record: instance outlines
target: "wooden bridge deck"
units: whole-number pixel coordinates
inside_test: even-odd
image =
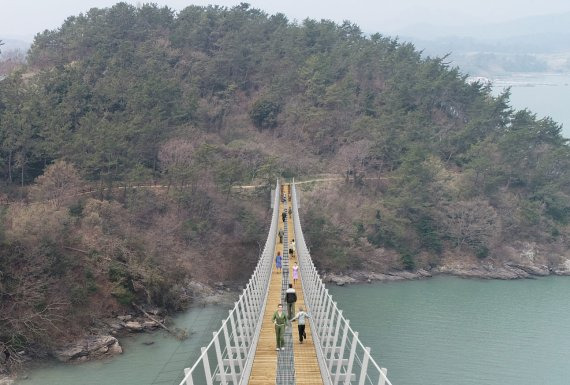
[[[280,302],[280,294],[282,279],[282,274],[277,274],[273,262],[273,271],[270,282],[268,300],[263,318],[262,327],[249,381],[249,385],[261,385],[276,384],[277,356],[280,352],[276,351],[276,341],[274,325],[271,320],[272,316]],[[295,368],[295,384],[300,385],[323,385],[315,348],[311,336],[310,323],[306,327],[306,333],[309,338],[300,344],[298,339],[297,324],[294,321],[292,333]],[[295,287],[297,293],[296,312],[301,305],[306,309],[301,283],[299,279]],[[288,241],[295,239],[293,221],[288,215]],[[292,272],[292,267],[297,258],[289,259],[289,282],[293,283]],[[283,244],[277,242],[274,255],[279,251],[283,254]],[[290,186],[285,184],[284,188],[288,196]],[[280,214],[283,210],[284,204],[280,202]],[[282,221],[280,221],[279,229],[283,229]],[[291,203],[286,203],[287,209]]]

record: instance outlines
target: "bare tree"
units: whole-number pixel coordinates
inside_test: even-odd
[[[81,184],[81,179],[77,171],[72,164],[60,160],[47,167],[43,175],[39,176],[36,180],[36,184],[32,187],[31,194],[34,199],[42,201],[53,201],[58,208],[63,202],[67,198],[73,197],[78,191]]]
[[[21,361],[20,352],[23,346],[33,347],[43,345],[50,345],[53,340],[54,335],[63,334],[61,327],[69,304],[48,294],[56,284],[55,278],[49,275],[50,261],[44,256],[29,250],[16,257],[19,263],[10,263],[5,266],[6,270],[0,274],[0,333],[0,353],[4,355],[4,363],[8,368],[18,366]]]
[[[454,241],[457,247],[464,245],[468,245],[474,248],[488,245],[499,229],[498,217],[495,209],[483,200],[473,200],[469,201],[465,201],[451,202],[442,206],[440,222],[443,225],[445,233]]]
[[[196,147],[196,143],[185,139],[172,139],[163,144],[159,150],[158,157],[163,172],[167,175],[169,189],[172,184],[178,183],[183,186],[189,183],[193,174],[192,163],[193,157]]]
[[[345,169],[347,180],[351,174],[356,183],[358,173],[364,167],[364,160],[368,157],[371,144],[369,140],[361,140],[344,146],[338,151],[338,159],[339,165]]]
[[[25,63],[25,53],[20,50],[16,49],[17,50],[0,51],[0,76],[5,76],[22,67]],[[0,47],[2,44],[0,41]]]
[[[56,244],[61,244],[66,233],[65,228],[69,221],[68,213],[66,209],[60,209],[48,202],[44,203],[27,204],[19,203],[10,205],[5,217],[5,237],[8,242],[22,244],[28,252],[32,252],[32,250],[41,249],[41,242],[47,241]]]

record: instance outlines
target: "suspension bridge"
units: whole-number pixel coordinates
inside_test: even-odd
[[[278,182],[272,198],[273,213],[266,244],[249,282],[220,328],[214,333],[208,345],[201,348],[201,354],[191,367],[184,369],[184,377],[179,385],[317,385],[392,385],[387,376],[387,370],[379,366],[371,356],[370,348],[365,346],[325,287],[312,261],[304,239],[299,216],[299,197],[294,183],[284,184]],[[298,341],[296,328],[289,324],[285,329],[285,349],[276,350],[275,328],[272,317],[279,303],[285,304],[285,292],[292,280],[292,265],[295,261],[299,264],[299,281],[295,287],[297,295],[296,310],[303,306],[311,316],[306,326],[307,340],[302,344]],[[282,253],[282,270],[279,274],[273,269],[276,252]],[[289,256],[290,242],[295,239],[295,252]],[[277,236],[282,229],[282,240]],[[282,215],[285,211],[287,215],[284,221]]]

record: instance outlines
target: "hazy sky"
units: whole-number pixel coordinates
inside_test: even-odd
[[[379,0],[251,0],[246,2],[269,13],[283,12],[291,19],[301,20],[307,17],[318,19],[330,19],[338,22],[349,20],[357,24],[366,32],[379,32],[385,34],[394,34],[408,26],[420,23],[427,23],[448,26],[451,33],[454,26],[490,22],[498,22],[526,16],[566,12],[570,12],[570,0]],[[93,7],[106,7],[116,4],[116,0],[0,0],[0,39],[19,37],[31,41],[36,32],[57,28],[69,15],[76,15]],[[191,4],[206,5],[215,0],[156,0],[150,1],[160,5],[167,5],[175,10],[179,10]],[[241,3],[240,1],[219,0],[214,3],[229,6]],[[128,0],[127,3],[138,4],[148,2]]]

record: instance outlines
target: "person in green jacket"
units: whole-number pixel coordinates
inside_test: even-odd
[[[277,310],[273,313],[272,321],[275,325],[276,339],[276,346],[277,344],[276,350],[285,350],[284,343],[284,338],[285,328],[287,321],[287,315],[283,311],[283,305],[279,304]]]

